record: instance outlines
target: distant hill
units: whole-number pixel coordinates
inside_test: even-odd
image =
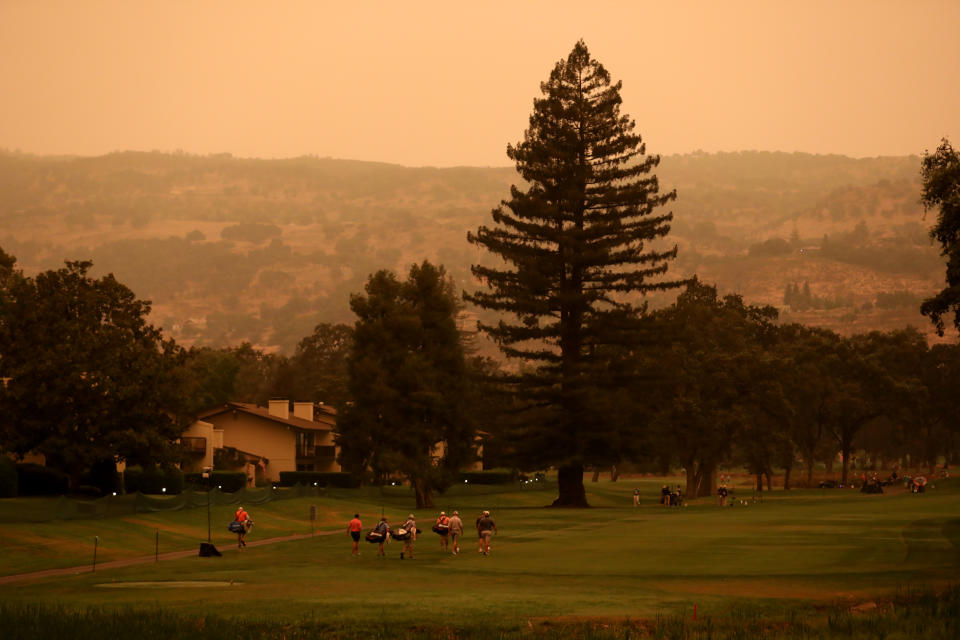
[[[466,232],[490,221],[490,212],[520,179],[512,168],[410,168],[387,164],[309,157],[281,160],[127,152],[97,157],[43,157],[0,152],[0,245],[29,273],[60,266],[65,259],[93,259],[97,273],[111,272],[154,306],[152,320],[183,344],[231,345],[246,340],[267,349],[289,352],[319,322],[352,322],[348,295],[360,291],[369,274],[384,267],[402,272],[424,258],[444,264],[463,288],[472,288],[469,264],[492,259],[466,242]],[[679,244],[676,274],[693,275],[743,296],[748,302],[778,305],[784,320],[827,326],[844,333],[904,327],[908,322],[927,332],[929,323],[918,312],[919,299],[941,288],[944,264],[929,240],[919,198],[919,157],[852,158],[803,154],[743,152],[665,156],[656,172],[663,189],[676,188],[675,220],[668,244]],[[653,305],[668,305],[676,294],[652,298]]]

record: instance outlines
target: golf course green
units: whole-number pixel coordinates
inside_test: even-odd
[[[207,616],[257,625],[308,625],[331,633],[393,630],[510,633],[552,625],[666,619],[728,619],[745,614],[778,619],[830,610],[879,610],[898,593],[942,591],[957,580],[960,563],[960,487],[956,481],[940,481],[918,495],[894,486],[878,496],[847,489],[764,492],[761,501],[751,490],[738,489],[725,509],[708,498],[668,509],[657,503],[660,484],[677,479],[623,478],[618,482],[586,483],[591,509],[548,509],[555,487],[549,484],[502,488],[457,486],[436,498],[436,510],[415,512],[406,488],[333,490],[324,496],[245,505],[256,523],[243,550],[226,528],[234,507],[220,504],[211,511],[212,539],[223,557],[160,557],[172,552],[196,550],[207,537],[207,511],[194,509],[97,519],[27,523],[6,517],[0,524],[0,601],[6,612],[51,608],[61,612],[138,612],[191,619]],[[400,559],[400,542],[388,543],[386,557],[377,557],[375,545],[362,542],[361,556],[352,558],[345,524],[356,511],[370,530],[383,513],[394,527],[413,512],[422,531],[412,559]],[[442,553],[430,528],[438,512],[460,510],[468,530],[460,555]],[[473,522],[481,509],[489,509],[498,528],[489,556],[478,554]],[[73,567],[77,570],[46,576],[15,577],[27,573]],[[127,559],[142,560],[121,568],[103,564]],[[634,487],[642,489],[639,508],[631,505]],[[0,505],[9,515],[18,498]],[[310,510],[316,506],[316,520],[311,531]],[[95,550],[99,567],[91,572]]]

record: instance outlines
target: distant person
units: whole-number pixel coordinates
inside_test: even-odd
[[[442,510],[434,525],[433,530],[440,535],[440,548],[444,551],[448,549],[449,541],[449,524],[450,518]]]
[[[352,552],[352,556],[360,556],[359,544],[362,528],[362,523],[360,519],[359,514],[355,514],[353,518],[349,523],[347,529],[347,533],[353,539]]]
[[[417,529],[414,514],[409,514],[407,519],[401,527],[406,530],[407,536],[404,542],[404,546],[399,557],[404,560],[405,554],[408,559],[413,559],[414,544],[417,536]]]
[[[671,498],[671,494],[670,490],[667,485],[663,485],[661,489],[661,503],[665,506],[670,506]]]
[[[493,534],[497,532],[497,528],[488,511],[484,511],[477,522],[477,527],[482,546],[482,551],[483,555],[489,555],[490,545],[490,539]]]
[[[639,488],[635,488],[633,492],[633,506],[635,507],[639,506],[640,494],[640,492]]]
[[[452,551],[452,555],[457,555],[459,550],[459,541],[463,533],[463,523],[459,515],[459,512],[455,510],[449,520],[449,532]]]
[[[253,522],[249,515],[240,505],[235,513],[234,523],[237,523],[231,528],[238,534],[238,548],[246,547],[245,537],[252,526]]]
[[[384,547],[384,543],[389,539],[390,529],[386,517],[382,517],[380,522],[376,526],[373,532],[380,536],[377,556],[385,556]]]
[[[478,553],[483,553],[484,548],[484,544],[483,537],[480,531],[479,524],[484,515],[483,510],[476,519],[475,526],[478,533]]]
[[[721,484],[718,490],[718,500],[719,506],[723,507],[727,506],[728,495],[729,493],[727,488],[725,484]]]

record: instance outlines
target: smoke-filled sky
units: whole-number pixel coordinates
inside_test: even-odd
[[[864,156],[917,154],[934,149],[944,135],[960,140],[960,0],[730,0],[726,1],[556,0],[361,2],[214,0],[0,0],[0,148],[43,154],[95,155],[120,150],[178,150],[201,154],[228,152],[250,157],[330,156],[422,166],[506,166],[505,145],[521,140],[539,85],[580,38],[622,85],[623,111],[634,117],[651,153],[671,154],[695,151],[779,150]]]

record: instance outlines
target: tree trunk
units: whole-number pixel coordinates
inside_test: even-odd
[[[845,487],[847,485],[847,481],[849,468],[849,451],[848,447],[844,446],[841,451],[842,459],[841,484]]]
[[[432,490],[423,479],[417,479],[412,481],[415,492],[417,509],[433,508],[434,506]]]
[[[617,481],[619,477],[619,473],[618,469],[616,465],[611,466],[611,477],[610,481],[613,482],[617,482]]]
[[[687,466],[687,484],[685,494],[688,499],[712,496],[716,491],[716,465],[712,464],[691,462]]]
[[[583,465],[569,465],[558,468],[558,496],[551,506],[564,507],[585,507],[589,506],[586,500],[583,479]]]
[[[766,478],[767,490],[768,492],[772,491],[772,478],[771,480],[772,473],[768,470],[765,474]]]
[[[717,464],[711,464],[704,468],[703,480],[700,492],[698,497],[710,497],[715,496],[718,488],[717,479]]]
[[[756,474],[756,492],[761,493],[763,492],[763,475],[761,471]]]
[[[814,460],[812,456],[807,460],[805,460],[806,468],[806,484],[807,488],[813,488],[813,480]]]
[[[792,470],[792,466],[787,466],[785,469],[784,483],[783,487],[784,491],[788,491],[791,489],[790,480]]]

